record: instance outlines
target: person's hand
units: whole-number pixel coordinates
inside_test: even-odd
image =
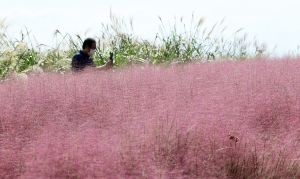
[[[113,67],[113,61],[111,60],[109,61],[105,64],[105,66],[108,70],[109,69]]]
[[[97,68],[101,70],[106,70],[112,68],[114,64],[113,61],[113,54],[114,53],[110,52],[110,60],[102,66],[98,67]]]

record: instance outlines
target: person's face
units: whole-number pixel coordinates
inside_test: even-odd
[[[96,47],[96,43],[94,43],[93,42],[92,47],[87,46],[88,50],[88,53],[91,57],[92,56],[95,54]]]
[[[96,50],[96,43],[94,43],[93,42],[92,47],[87,46],[88,48],[88,52],[90,52],[92,50]]]

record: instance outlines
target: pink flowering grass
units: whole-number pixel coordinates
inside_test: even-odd
[[[300,61],[295,59],[272,60],[259,60],[233,62],[193,63],[185,65],[163,67],[150,67],[144,66],[128,67],[111,71],[88,72],[75,75],[45,74],[30,76],[28,80],[18,81],[10,81],[0,84],[1,113],[0,124],[0,178],[296,178],[300,177],[298,143],[300,135],[299,115]]]

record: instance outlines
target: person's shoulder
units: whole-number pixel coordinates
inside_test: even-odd
[[[83,58],[82,54],[79,52],[78,52],[73,56],[72,60],[73,59]]]
[[[77,52],[74,56],[74,57],[77,56],[82,56],[80,52]]]

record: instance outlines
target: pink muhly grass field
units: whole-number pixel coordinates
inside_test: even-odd
[[[130,67],[113,71],[86,72],[79,75],[65,74],[67,75],[53,74],[35,75],[24,81],[11,81],[0,84],[0,178],[296,178],[300,178],[299,157],[300,122],[299,124],[300,109],[300,60],[283,59],[273,61],[263,60],[205,63],[199,64],[193,63],[185,65],[166,67]]]

